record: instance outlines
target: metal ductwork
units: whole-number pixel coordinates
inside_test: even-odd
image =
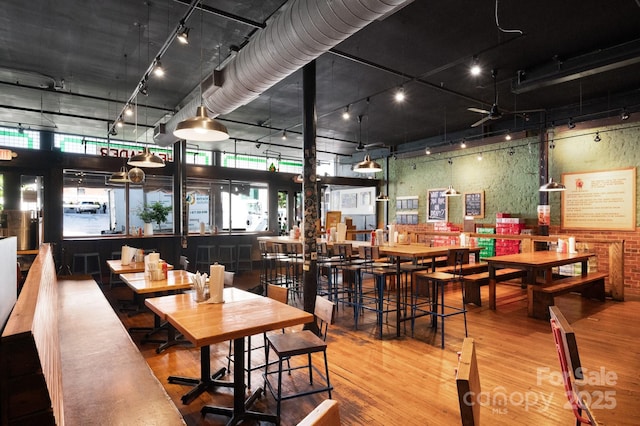
[[[294,0],[268,24],[267,28],[259,32],[240,50],[235,58],[221,71],[222,75],[207,79],[202,93],[203,97],[202,101],[209,111],[212,117],[229,113],[252,100],[305,65],[337,45],[373,21],[402,6],[406,0]],[[195,115],[196,107],[200,105],[200,99],[193,99],[166,123],[166,131],[170,134],[180,121]],[[164,138],[156,143],[167,142]]]

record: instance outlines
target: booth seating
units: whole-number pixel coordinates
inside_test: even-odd
[[[22,291],[5,326],[0,347],[0,416],[2,424],[73,425],[85,424],[91,419],[107,424],[129,424],[143,420],[146,424],[185,425],[183,418],[137,348],[95,281],[86,277],[67,277],[58,281],[50,245],[43,244],[31,268]],[[136,386],[122,386],[124,381]]]

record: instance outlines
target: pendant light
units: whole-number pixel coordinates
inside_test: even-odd
[[[451,173],[451,183],[448,187],[446,191],[445,190],[444,195],[448,197],[453,196],[459,196],[461,195],[458,191],[454,189],[452,185],[453,179],[453,175],[452,166],[453,162],[451,158],[448,159],[448,164],[450,165]]]
[[[542,185],[539,189],[540,192],[554,192],[567,190],[564,184],[554,181],[552,177],[551,177],[548,183]],[[549,140],[549,145],[550,153],[555,148],[554,137],[555,133],[552,127],[547,133],[547,137]],[[551,155],[549,153],[549,160],[551,159]]]
[[[389,202],[389,197],[386,195],[382,193],[381,193],[377,196],[376,201],[379,202]]]
[[[131,181],[129,178],[126,166],[123,165],[120,170],[120,171],[113,173],[109,179],[110,184],[111,183],[118,183],[116,184],[125,183],[130,183]]]
[[[135,155],[129,159],[128,164],[135,167],[160,168],[165,166],[165,162],[161,158],[154,154],[150,152],[149,147],[145,145],[143,152]]]
[[[189,118],[179,122],[173,132],[174,136],[180,139],[203,142],[216,142],[229,139],[229,135],[226,126],[216,120],[209,118],[205,107],[203,104],[202,93],[202,79],[203,49],[204,45],[203,34],[203,13],[201,7],[200,11],[201,23],[200,27],[201,31],[200,44],[201,44],[200,61],[200,81],[199,85],[201,105],[197,107],[196,113],[195,117]]]
[[[562,191],[566,190],[566,188],[564,184],[557,182],[554,181],[553,178],[550,178],[549,182],[543,185],[539,188],[539,191],[544,192],[549,192]]]
[[[358,163],[353,167],[353,171],[361,173],[374,173],[382,171],[382,167],[376,162],[371,159],[368,153],[365,156],[364,160]],[[358,116],[359,130],[359,147],[364,146],[362,143],[362,116]]]
[[[369,154],[367,154],[362,162],[357,163],[354,167],[353,170],[357,172],[364,173],[374,173],[382,171],[382,167],[376,162],[371,159]]]

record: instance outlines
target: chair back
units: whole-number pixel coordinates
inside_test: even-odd
[[[456,381],[462,426],[478,426],[480,423],[480,404],[479,400],[481,393],[481,389],[477,365],[474,338],[465,338],[463,342],[462,349],[459,355],[456,376]]]
[[[566,394],[573,411],[577,424],[581,424],[598,425],[587,404],[580,395],[576,387],[575,380],[581,380],[583,377],[575,335],[570,325],[559,309],[555,306],[550,306],[550,322],[558,356]]]
[[[464,264],[469,263],[469,248],[457,248],[455,249],[449,249],[447,257],[447,266],[454,266],[459,263]]]
[[[285,304],[288,304],[288,288],[276,285],[269,284],[267,288],[267,297]]]
[[[339,403],[335,400],[327,399],[321,403],[300,422],[296,426],[340,426],[341,422],[339,410]]]
[[[188,270],[189,262],[186,256],[180,256],[179,259],[179,265],[182,270]]]
[[[327,330],[328,332],[328,326],[334,322],[334,315],[335,307],[334,303],[320,296],[316,296],[314,312],[315,317],[317,322],[321,337],[326,341]]]

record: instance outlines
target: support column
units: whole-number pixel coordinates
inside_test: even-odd
[[[315,299],[317,292],[317,243],[318,195],[316,177],[316,127],[317,123],[316,102],[316,63],[313,61],[303,67],[303,190],[303,201],[304,217],[303,226],[304,234],[303,255],[304,259],[303,270],[303,289],[304,311],[314,313]],[[315,323],[307,324],[312,330],[316,328]]]

